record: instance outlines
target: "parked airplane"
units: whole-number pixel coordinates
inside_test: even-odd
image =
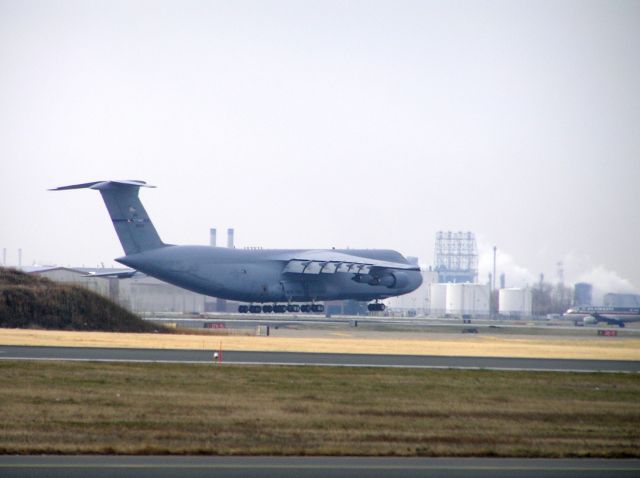
[[[617,325],[622,328],[626,322],[633,322],[640,321],[640,308],[614,307],[602,307],[580,306],[579,307],[571,308],[566,311],[563,316],[574,320],[576,325],[581,322],[584,324],[596,324],[599,322],[605,322],[612,325]]]
[[[155,187],[138,180],[109,180],[58,187],[54,191],[86,188],[98,190],[102,196],[126,255],[115,260],[135,270],[192,291],[215,297],[249,303],[239,306],[239,312],[323,312],[324,306],[316,301],[351,299],[361,301],[375,301],[367,306],[372,311],[384,310],[381,299],[408,293],[418,288],[423,280],[418,266],[411,264],[398,252],[391,250],[250,250],[194,245],[171,245],[162,242],[138,196],[140,187]],[[294,302],[311,302],[300,306]]]

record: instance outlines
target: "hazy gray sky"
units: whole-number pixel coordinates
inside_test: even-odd
[[[564,261],[567,281],[590,279],[603,289],[628,290],[640,288],[640,1],[178,1],[0,1],[0,101],[1,221],[0,247],[8,249],[8,263],[17,263],[17,248],[23,248],[23,263],[106,264],[123,254],[98,192],[45,192],[49,187],[101,179],[142,179],[160,187],[140,194],[164,241],[176,243],[207,243],[209,227],[235,227],[238,246],[393,248],[431,265],[436,230],[473,230],[480,238],[483,281],[493,243],[500,249],[499,265],[511,286],[536,279],[541,271],[554,280],[557,261]]]

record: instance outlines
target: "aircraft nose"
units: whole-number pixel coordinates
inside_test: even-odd
[[[411,286],[410,291],[414,291],[422,285],[423,281],[422,273],[418,271],[416,271],[411,274]]]

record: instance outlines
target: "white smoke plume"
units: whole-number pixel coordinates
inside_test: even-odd
[[[522,287],[534,285],[538,280],[538,276],[523,266],[519,265],[509,253],[498,249],[496,257],[496,279],[495,281],[496,287],[500,287],[500,275],[504,272],[506,280],[506,287]],[[479,250],[478,265],[479,275],[478,282],[483,283],[488,282],[488,276],[493,270],[493,247],[478,241],[478,252]]]

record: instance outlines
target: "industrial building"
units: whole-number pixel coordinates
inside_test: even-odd
[[[98,276],[94,274],[125,272],[129,269],[85,268],[77,268],[53,266],[46,267],[28,267],[22,268],[25,272],[47,278],[57,282],[79,285],[111,299],[126,308],[137,313],[204,313],[206,303],[214,299],[169,284],[148,276],[137,277],[122,279]]]
[[[640,294],[616,293],[609,293],[604,295],[603,302],[604,307],[640,307]]]

